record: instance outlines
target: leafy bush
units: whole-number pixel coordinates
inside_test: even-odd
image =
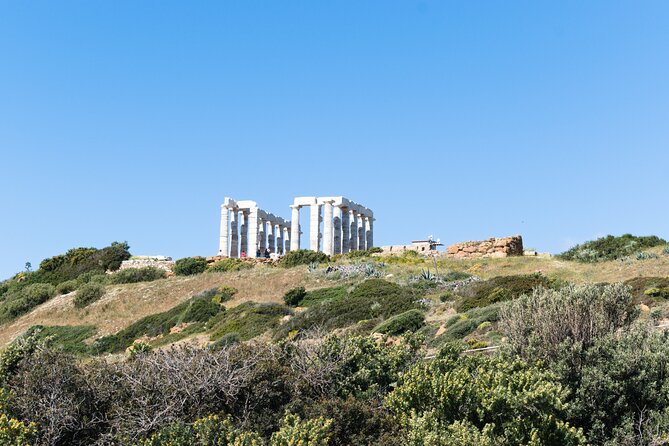
[[[449,282],[454,281],[463,280],[472,277],[472,274],[466,273],[467,272],[455,271],[450,271],[445,274],[441,276],[442,280]]]
[[[4,299],[0,305],[0,322],[4,322],[12,320],[28,312],[37,306],[45,302],[56,295],[57,291],[53,285],[45,283],[34,283],[21,288],[16,288],[9,291],[5,294]]]
[[[77,289],[78,285],[78,284],[77,280],[72,279],[74,280],[69,280],[61,283],[56,287],[58,294],[67,294]]]
[[[185,276],[199,274],[204,272],[207,268],[207,260],[202,257],[188,257],[180,259],[175,262],[174,271],[175,275],[183,275]]]
[[[200,322],[205,323],[218,314],[225,311],[225,307],[212,301],[219,289],[215,288],[197,295],[167,311],[162,313],[157,313],[143,318],[124,329],[113,335],[103,337],[96,340],[92,347],[92,351],[96,353],[111,353],[124,351],[128,347],[137,339],[143,336],[155,337],[169,334],[172,327],[182,323],[193,323]]]
[[[669,296],[665,297],[662,292],[663,289],[669,288],[669,277],[637,277],[624,282],[630,289],[634,303],[641,303],[652,304],[664,298],[669,298]]]
[[[635,258],[640,261],[645,260],[656,259],[660,258],[659,254],[648,252],[643,251],[637,253]]]
[[[407,332],[414,332],[423,326],[425,321],[425,316],[423,312],[417,309],[413,309],[390,318],[386,321],[374,328],[373,332],[381,333],[391,335],[398,335]]]
[[[495,444],[513,445],[528,444],[563,445],[586,445],[582,431],[574,428],[567,423],[564,407],[565,389],[554,381],[551,373],[518,361],[508,361],[499,358],[465,357],[466,358],[437,360],[417,364],[402,377],[400,386],[386,397],[387,406],[397,415],[407,430],[408,444],[419,445],[451,445],[481,444],[491,446]],[[447,442],[455,430],[461,436],[463,426],[467,433],[465,442]]]
[[[549,360],[558,358],[566,342],[576,350],[586,350],[599,338],[630,325],[637,315],[637,311],[632,304],[632,296],[628,287],[622,284],[611,285],[570,285],[559,290],[538,288],[533,293],[510,302],[502,308],[500,326],[508,338],[509,343],[515,353],[530,360],[540,359]],[[577,354],[575,360],[580,361]]]
[[[340,300],[346,298],[348,295],[347,286],[338,286],[334,287],[322,288],[306,292],[305,297],[300,301],[300,305],[304,307],[308,307],[315,304],[334,300]]]
[[[289,290],[284,294],[283,299],[286,305],[295,307],[299,305],[301,301],[306,297],[306,291],[304,287],[298,287]]]
[[[548,278],[539,273],[526,275],[498,276],[485,281],[474,282],[457,291],[459,297],[456,303],[455,307],[458,312],[464,312],[476,307],[484,307],[494,303],[498,303],[516,298],[524,294],[529,294],[536,288],[540,286],[549,288],[552,284]]]
[[[280,338],[287,336],[289,332],[295,330],[302,331],[317,327],[326,330],[345,327],[360,321],[371,319],[385,319],[408,310],[422,307],[415,292],[409,288],[402,287],[396,284],[380,279],[368,279],[354,288],[347,298],[328,301],[310,306],[307,310],[296,315],[277,330],[275,337]]]
[[[100,299],[104,294],[104,286],[99,284],[89,283],[80,287],[77,291],[73,302],[76,308],[82,308]]]
[[[207,268],[206,272],[218,272],[239,271],[253,268],[254,265],[252,263],[235,258],[225,258],[214,263]]]
[[[129,359],[135,359],[137,356],[150,353],[152,349],[151,345],[146,342],[142,341],[134,341],[126,350],[126,354]]]
[[[256,432],[245,432],[235,428],[230,417],[222,418],[217,415],[210,415],[195,421],[192,426],[180,422],[171,424],[163,428],[149,438],[139,442],[136,446],[250,446],[260,446],[264,444],[263,440]]]
[[[447,321],[446,326],[446,330],[440,337],[435,340],[436,344],[441,344],[452,341],[461,340],[472,333],[482,324],[486,322],[496,322],[499,318],[499,303],[482,308],[475,308],[463,314],[456,315]]]
[[[290,251],[283,256],[279,261],[279,265],[285,268],[289,268],[301,265],[308,265],[313,262],[320,263],[328,261],[329,257],[325,253],[308,250],[298,250],[296,251]]]
[[[122,284],[154,281],[166,277],[166,272],[159,268],[148,266],[149,267],[137,268],[130,268],[118,271],[108,276],[107,283],[112,284]]]
[[[103,285],[107,283],[108,279],[108,275],[97,270],[91,271],[81,274],[77,279],[78,287],[84,284],[90,283],[93,284],[98,284]]]
[[[229,310],[211,322],[212,327],[211,332],[211,341],[217,341],[232,333],[236,333],[240,340],[245,341],[261,335],[268,331],[273,329],[278,326],[281,318],[287,315],[291,314],[291,310],[286,306],[275,304],[266,304],[251,302],[246,302]]]
[[[625,234],[619,237],[615,237],[611,235],[604,237],[575,246],[557,257],[566,260],[573,260],[581,262],[595,262],[618,259],[632,255],[644,249],[662,245],[668,242],[656,236],[634,236],[630,234]]]
[[[272,434],[270,442],[271,446],[322,446],[328,444],[330,437],[330,432],[332,421],[321,418],[310,420],[302,420],[299,416],[291,414],[287,414],[282,421],[282,426],[280,430]]]
[[[28,336],[34,336],[37,340],[48,343],[49,346],[67,353],[82,355],[88,353],[88,346],[83,342],[94,335],[96,331],[95,327],[91,325],[69,326],[47,326],[38,325],[30,327],[26,332]]]

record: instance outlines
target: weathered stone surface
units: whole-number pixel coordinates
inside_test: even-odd
[[[134,259],[126,260],[121,263],[120,270],[135,268],[154,267],[163,270],[172,275],[175,262],[170,260],[160,260],[149,258],[141,258],[139,259]]]
[[[453,258],[484,258],[491,257],[496,258],[510,256],[523,256],[523,243],[520,235],[500,238],[492,238],[482,241],[470,241],[452,245],[447,248],[446,255]]]

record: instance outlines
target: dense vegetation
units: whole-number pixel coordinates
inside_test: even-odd
[[[577,245],[559,255],[560,258],[567,260],[573,260],[581,262],[597,262],[609,260],[615,260],[630,256],[638,253],[645,249],[663,245],[668,242],[656,236],[634,236],[630,234],[625,234],[617,237],[611,235]]]
[[[261,302],[232,300],[237,290],[224,284],[183,296],[173,308],[141,318],[110,335],[100,337],[93,325],[35,325],[0,353],[0,444],[16,445],[271,446],[494,446],[547,445],[655,446],[669,443],[669,334],[661,329],[669,292],[668,277],[637,277],[622,284],[575,285],[542,273],[471,276],[483,266],[475,264],[466,272],[441,268],[428,269],[425,260],[413,254],[395,257],[387,263],[402,266],[390,271],[370,253],[332,258],[327,265],[316,265],[327,259],[307,251],[294,253],[295,271],[284,271],[258,265],[258,272],[235,275],[261,281],[280,271],[286,293]],[[59,294],[74,292],[74,306],[88,306],[114,285],[163,279],[164,271],[142,268],[111,273],[94,267],[58,282],[30,282],[18,275],[0,285],[0,321],[8,321]],[[253,263],[227,258],[207,267],[203,258],[180,259],[180,274],[202,276],[176,279],[174,283],[214,283],[221,276],[208,274],[248,269]],[[74,312],[78,314],[104,310],[115,295],[111,294],[98,304]],[[309,278],[298,285],[290,278],[307,273]],[[157,289],[171,283],[168,278],[155,284]]]

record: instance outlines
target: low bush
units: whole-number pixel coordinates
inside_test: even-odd
[[[74,300],[74,306],[77,308],[82,308],[100,299],[104,294],[104,286],[99,284],[89,283],[80,287],[77,291]]]
[[[474,282],[458,290],[458,297],[455,307],[458,312],[464,312],[477,307],[484,307],[488,305],[513,299],[519,297],[524,294],[529,294],[536,288],[540,286],[547,288],[552,286],[552,282],[547,277],[537,273],[536,274],[524,275],[500,276],[483,281]]]
[[[643,303],[650,305],[659,302],[663,299],[669,298],[669,296],[665,296],[662,290],[669,289],[669,277],[637,277],[624,282],[630,289],[635,304]]]
[[[130,268],[118,271],[108,276],[107,282],[110,284],[120,284],[144,282],[148,282],[158,280],[166,277],[166,272],[159,268],[148,266],[149,267],[137,268]]]
[[[78,284],[77,280],[69,280],[61,283],[56,287],[58,294],[67,294],[71,292],[76,290],[78,286]]]
[[[4,295],[4,299],[0,305],[0,322],[4,322],[12,320],[28,312],[37,306],[45,302],[57,294],[56,288],[52,285],[47,283],[35,283],[24,287],[11,289]]]
[[[95,327],[91,325],[71,326],[47,326],[37,325],[30,328],[27,332],[28,336],[34,336],[39,340],[47,342],[49,346],[58,350],[68,353],[80,355],[88,353],[88,346],[83,342],[94,335],[96,331]]]
[[[556,257],[566,260],[573,260],[581,262],[595,262],[619,259],[628,256],[630,256],[644,249],[650,248],[666,244],[666,241],[656,236],[634,236],[630,234],[625,234],[616,238],[611,235],[577,245]]]
[[[212,328],[210,337],[213,342],[218,341],[235,332],[239,340],[245,341],[261,335],[270,330],[274,329],[279,325],[280,319],[287,315],[291,314],[291,310],[286,306],[275,304],[267,304],[251,302],[246,302],[229,310],[211,322]]]
[[[204,272],[207,268],[207,260],[202,257],[188,257],[180,259],[175,262],[174,271],[175,275],[181,275],[185,276],[199,274]]]
[[[151,315],[143,318],[124,329],[113,335],[103,337],[96,340],[92,347],[93,353],[111,353],[124,351],[128,347],[137,339],[143,336],[155,337],[168,335],[171,328],[183,323],[193,323],[200,322],[205,323],[220,313],[225,311],[225,307],[214,302],[214,298],[218,292],[218,288],[213,288],[197,295],[165,312]]]
[[[348,295],[347,286],[338,286],[334,287],[322,288],[314,290],[308,291],[305,296],[300,302],[300,306],[307,307],[320,303],[328,301],[345,299]]]
[[[440,337],[435,339],[436,344],[440,345],[446,342],[461,340],[472,333],[483,324],[486,322],[497,322],[499,318],[500,305],[491,305],[484,308],[475,308],[465,313],[456,315],[447,321],[446,326],[446,330]]]
[[[209,266],[206,271],[209,272],[220,272],[239,271],[253,268],[254,264],[235,258],[227,258],[218,261]]]
[[[330,330],[349,326],[363,320],[376,319],[381,320],[409,310],[423,307],[419,301],[419,296],[414,290],[380,279],[368,279],[357,286],[346,298],[328,301],[310,306],[307,310],[298,314],[284,324],[279,327],[275,334],[275,338],[279,339],[287,336],[289,332],[294,330],[298,332],[315,328]]]
[[[78,286],[88,283],[106,284],[109,276],[103,272],[99,270],[93,270],[95,271],[90,271],[80,275],[77,279]]]
[[[447,273],[440,276],[443,281],[447,281],[448,282],[462,280],[472,277],[472,274],[466,273],[467,272],[455,271],[448,271]]]
[[[390,318],[386,321],[374,328],[373,332],[391,335],[399,335],[408,332],[415,332],[425,324],[425,316],[423,312],[417,309],[413,309]]]
[[[284,294],[283,299],[286,305],[295,307],[299,305],[306,295],[306,291],[304,287],[298,287],[289,290]]]
[[[298,250],[296,251],[291,251],[285,254],[279,261],[279,265],[286,268],[289,268],[301,265],[308,265],[312,263],[320,263],[328,261],[329,257],[325,253],[308,250]]]

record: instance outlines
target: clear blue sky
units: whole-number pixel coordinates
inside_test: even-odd
[[[669,25],[669,1],[328,1],[6,1],[0,2],[0,279],[74,246],[103,246],[115,240],[127,240],[135,254],[208,255],[217,252],[220,201],[226,196],[256,200],[265,208],[288,218],[294,195],[345,195],[374,209],[376,244],[400,243],[433,234],[446,243],[521,233],[527,246],[557,253],[575,243],[609,233],[669,236]]]

